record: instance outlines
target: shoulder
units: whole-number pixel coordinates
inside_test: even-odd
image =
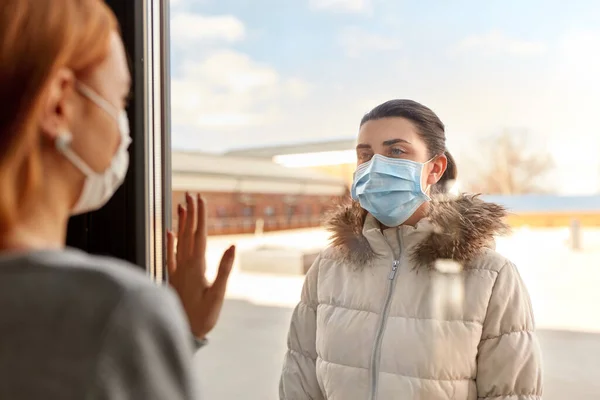
[[[339,256],[339,249],[333,246],[329,246],[320,252],[320,253],[318,257],[318,261],[328,259],[332,260],[338,258]]]
[[[480,256],[473,260],[470,270],[479,272],[491,277],[490,282],[492,286],[492,293],[497,297],[499,296],[505,300],[516,293],[521,293],[526,295],[522,298],[529,298],[526,286],[516,265],[509,259],[492,249],[486,249]]]
[[[170,288],[152,285],[152,286],[139,285],[137,286],[124,288],[118,301],[112,311],[106,327],[104,341],[113,343],[111,347],[115,348],[115,342],[120,343],[116,347],[125,346],[143,347],[149,345],[141,343],[145,339],[161,343],[165,346],[176,348],[182,351],[191,353],[192,337],[183,309],[178,298]]]
[[[32,264],[40,266],[39,271],[54,275],[59,275],[66,279],[79,282],[85,290],[94,291],[105,290],[115,294],[136,291],[152,290],[158,287],[146,274],[143,269],[126,261],[110,257],[92,255],[78,250],[68,249],[60,252],[50,252],[31,256]]]
[[[307,273],[307,278],[313,276],[315,277],[324,271],[339,268],[337,267],[342,267],[346,268],[352,265],[350,261],[345,258],[343,253],[341,253],[339,248],[334,246],[329,246],[320,252]]]
[[[181,324],[183,311],[178,298],[174,291],[168,286],[155,283],[144,271],[137,266],[125,261],[109,257],[91,255],[79,252],[78,257],[87,264],[79,268],[94,275],[99,285],[110,288],[118,293],[119,301],[119,312],[125,315],[130,314],[135,315],[137,320],[145,319],[149,322],[159,323],[164,322],[168,325],[184,328]]]
[[[364,259],[359,255],[350,255],[345,249],[338,246],[330,245],[321,252],[317,260],[319,264],[323,265],[328,264],[338,264],[346,266],[365,265],[369,264],[372,260],[370,258],[372,254],[366,254]]]
[[[349,275],[356,277],[361,275],[370,271],[370,267],[374,265],[371,261],[363,263],[354,262],[345,258],[343,253],[340,253],[340,249],[334,246],[330,246],[325,249],[319,254],[306,274],[305,282],[310,282],[315,286],[321,282],[327,281],[330,283],[333,281],[346,279]]]
[[[69,249],[59,252],[51,252],[30,256],[30,262],[35,266],[38,273],[46,275],[46,281],[51,280],[59,281],[62,295],[66,300],[77,301],[89,308],[104,312],[101,314],[123,317],[127,314],[136,315],[136,319],[145,318],[156,321],[162,320],[166,323],[171,323],[182,311],[178,299],[173,291],[169,287],[158,285],[151,280],[142,269],[125,261],[109,257],[91,255],[78,250]]]
[[[508,269],[516,268],[512,262],[512,261],[496,251],[490,248],[486,248],[476,257],[469,263],[469,269],[474,270],[490,271],[497,274],[504,270],[508,267]]]
[[[165,351],[174,354],[191,354],[192,338],[185,313],[177,295],[169,286],[156,284],[138,267],[125,261],[109,257],[90,255],[83,252],[69,251],[69,255],[78,274],[93,276],[94,284],[88,289],[102,297],[112,296],[111,305],[105,327],[103,341],[105,350],[111,353],[115,351],[132,353],[142,351],[143,347],[158,345],[163,346]]]
[[[88,335],[92,341],[94,353],[89,356],[94,366],[89,370],[93,377],[88,388],[88,396],[95,398],[110,398],[117,397],[158,399],[167,398],[189,398],[194,390],[193,379],[191,375],[192,336],[183,309],[174,291],[166,286],[157,285],[137,266],[114,258],[90,255],[82,252],[68,250],[60,257],[51,257],[45,265],[66,280],[77,283],[81,291],[69,293],[67,300],[82,303],[74,295],[83,297],[85,306],[79,305],[77,310],[88,313],[92,325],[97,328],[89,332],[84,324],[83,328],[75,331],[79,335]],[[164,370],[174,372],[165,374]]]

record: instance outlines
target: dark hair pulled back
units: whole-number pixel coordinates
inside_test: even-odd
[[[417,128],[418,133],[426,145],[429,152],[429,156],[433,157],[437,155],[444,154],[447,159],[447,167],[445,172],[435,186],[433,187],[434,193],[445,193],[448,189],[449,183],[456,180],[458,171],[455,161],[453,157],[446,148],[446,142],[445,129],[444,125],[437,115],[429,108],[415,101],[406,99],[394,99],[379,105],[363,116],[360,126],[371,120],[376,120],[386,118],[400,117],[410,120]]]

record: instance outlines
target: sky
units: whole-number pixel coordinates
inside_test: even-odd
[[[172,148],[216,152],[239,148],[356,137],[361,116],[373,107],[391,98],[409,98],[431,107],[445,123],[448,146],[459,162],[477,153],[482,139],[506,130],[530,136],[529,152],[550,152],[556,163],[548,177],[561,193],[584,194],[600,190],[600,0],[485,0],[424,0],[418,1],[394,0],[171,0]]]

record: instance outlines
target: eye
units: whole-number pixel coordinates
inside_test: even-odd
[[[392,148],[391,148],[389,152],[391,156],[400,156],[406,153],[405,152],[405,151],[400,148],[396,147]]]

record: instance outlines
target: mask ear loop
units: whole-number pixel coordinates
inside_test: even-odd
[[[94,90],[85,84],[77,80],[76,85],[76,89],[85,97],[101,108],[116,120],[118,128],[122,136],[123,143],[122,145],[127,149],[131,143],[131,139],[129,123],[125,110],[120,110],[101,96]]]
[[[425,190],[421,189],[422,192],[428,197],[427,201],[431,201],[431,197],[430,192],[433,185],[428,185],[426,189]],[[425,168],[425,166],[435,159],[435,158],[439,156],[440,155],[436,155],[432,157],[427,161],[422,164],[421,173],[421,177],[423,174],[423,172]]]
[[[65,130],[59,134],[55,141],[55,146],[57,150],[62,154],[76,167],[87,176],[91,176],[97,174],[71,149],[72,135],[70,132]]]
[[[444,154],[442,153],[438,154],[437,154],[432,157],[427,161],[423,163],[423,165],[421,173],[423,173],[425,166],[440,156]],[[431,195],[430,193],[432,188],[437,182],[436,183],[429,185],[426,190],[423,190],[423,193],[429,197],[429,200],[431,200]]]
[[[120,110],[115,106],[110,103],[88,86],[78,81],[76,85],[77,90],[84,96],[90,100],[98,106],[104,110],[110,115],[118,122],[120,117],[119,114]]]

